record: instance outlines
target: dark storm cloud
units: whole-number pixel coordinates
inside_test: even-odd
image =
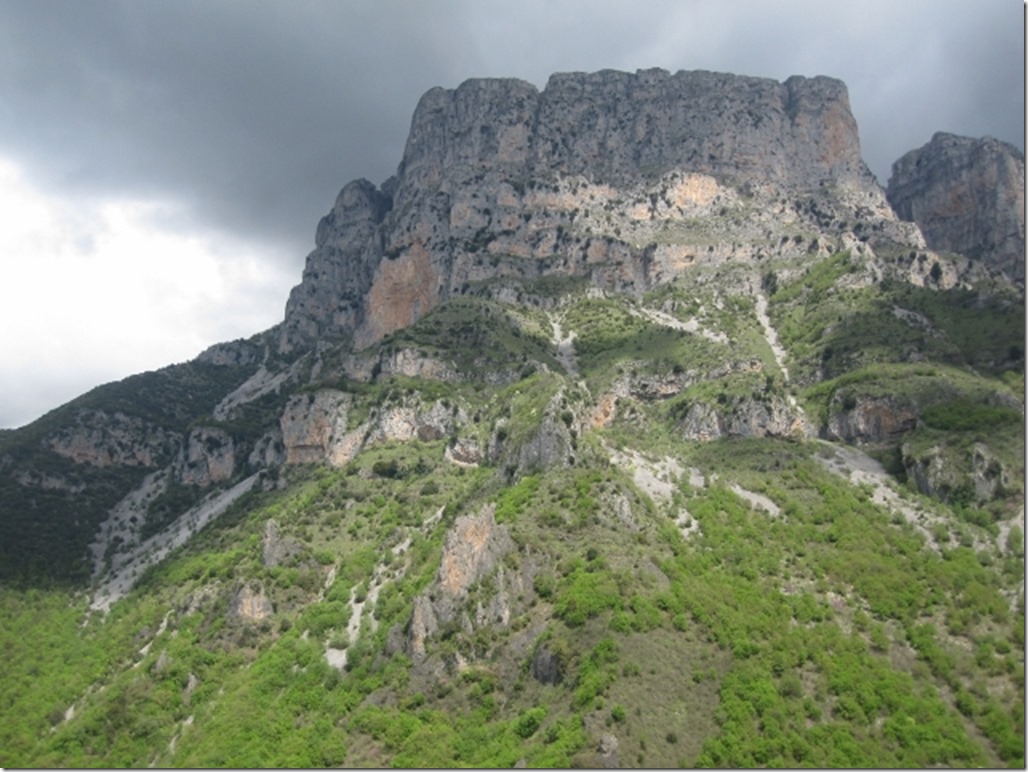
[[[18,161],[36,182],[54,191],[84,195],[167,196],[187,203],[197,225],[233,231],[280,244],[284,259],[298,264],[311,244],[315,224],[343,183],[361,175],[380,183],[398,164],[412,110],[419,96],[432,85],[454,86],[472,76],[518,76],[542,87],[552,71],[647,68],[720,70],[783,79],[793,74],[838,76],[848,83],[867,161],[884,185],[892,160],[929,140],[935,130],[997,137],[1023,147],[1024,57],[1022,9],[1008,0],[890,0],[854,2],[681,0],[466,2],[314,2],[150,0],[146,2],[6,0],[0,7],[0,153]]]
[[[31,0],[0,5],[3,53],[0,59],[0,152],[23,162],[36,180],[59,192],[137,196],[171,195],[194,203],[198,217],[223,227],[295,244],[298,234],[310,243],[317,217],[330,206],[335,193],[351,177],[365,175],[379,181],[397,166],[414,100],[441,77],[452,82],[463,68],[459,54],[440,43],[440,22],[427,4],[263,2],[54,2]],[[462,39],[459,23],[443,30],[450,41]]]

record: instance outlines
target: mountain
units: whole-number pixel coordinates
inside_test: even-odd
[[[926,145],[905,155],[894,164],[887,194],[890,203],[903,219],[917,223],[930,247],[935,250],[961,253],[985,261],[1023,283],[1025,246],[1024,215],[1024,155],[1013,146],[991,138],[972,139],[939,132]]]
[[[0,434],[0,594],[5,615],[0,766],[1024,766],[1024,266],[1023,157],[996,143],[941,135],[897,162],[886,192],[865,168],[844,84],[826,76],[778,81],[716,73],[651,71],[555,74],[541,91],[524,81],[484,78],[422,96],[395,176],[378,186],[361,179],[345,185],[325,218],[281,324],[248,339],[217,344],[192,361],[99,387],[24,428]]]

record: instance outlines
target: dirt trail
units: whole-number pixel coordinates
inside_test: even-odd
[[[702,327],[699,322],[694,318],[684,322],[679,319],[664,312],[650,308],[632,308],[628,310],[635,316],[645,318],[659,325],[699,335],[715,342],[722,343],[728,343],[728,337],[723,332],[713,332]]]

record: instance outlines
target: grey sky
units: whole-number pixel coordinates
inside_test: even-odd
[[[347,181],[364,176],[378,184],[393,173],[400,158],[412,111],[420,95],[434,85],[454,87],[471,76],[514,76],[543,87],[553,71],[660,68],[726,71],[783,80],[792,74],[837,76],[847,83],[865,158],[884,186],[891,162],[941,130],[973,136],[990,135],[1024,148],[1024,7],[1012,0],[658,0],[379,0],[360,2],[337,0],[4,0],[0,5],[0,157],[15,161],[36,188],[64,200],[163,199],[180,205],[165,228],[219,234],[264,245],[261,253],[296,284],[318,220]],[[279,319],[289,286],[278,294],[271,323]],[[6,414],[0,393],[0,427],[23,418]],[[0,255],[0,283],[8,276],[7,256]],[[225,311],[248,301],[228,299]]]

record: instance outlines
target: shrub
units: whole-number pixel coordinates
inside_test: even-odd
[[[402,470],[398,463],[395,459],[382,460],[374,462],[372,470],[375,475],[392,479],[402,477]]]
[[[539,706],[521,712],[515,722],[514,730],[517,735],[522,738],[527,738],[535,733],[548,713],[544,706]]]

